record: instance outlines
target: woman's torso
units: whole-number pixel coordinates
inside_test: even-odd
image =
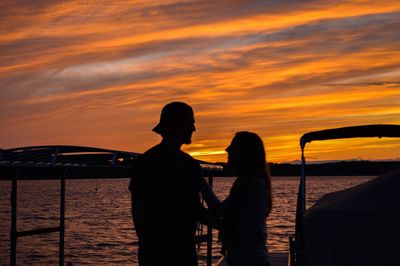
[[[268,263],[268,254],[266,244],[267,233],[266,230],[266,220],[268,204],[267,192],[265,182],[260,178],[238,178],[234,183],[228,197],[223,203],[223,229],[221,234],[224,248],[228,259],[229,265],[255,265],[264,263]]]

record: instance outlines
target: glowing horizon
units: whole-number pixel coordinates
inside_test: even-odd
[[[368,124],[400,124],[400,1],[388,0],[384,5],[375,1],[280,1],[151,1],[121,1],[88,2],[84,1],[37,1],[27,4],[8,2],[0,3],[0,77],[1,129],[0,148],[53,144],[91,146],[137,152],[143,152],[161,139],[150,130],[158,121],[161,108],[170,101],[184,101],[191,105],[195,112],[197,129],[190,144],[183,149],[198,159],[210,161],[226,161],[225,149],[235,132],[245,130],[257,132],[265,142],[268,161],[281,162],[298,160],[300,156],[299,139],[303,133],[329,128]],[[399,158],[400,139],[355,139],[312,144],[306,149],[310,160],[362,159],[390,159]]]

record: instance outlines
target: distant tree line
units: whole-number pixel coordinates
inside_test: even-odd
[[[341,161],[339,162],[315,163],[308,163],[305,170],[307,176],[376,176],[392,170],[400,168],[400,161]],[[301,172],[301,164],[279,163],[269,163],[270,170],[272,176],[300,176]],[[233,176],[232,171],[226,165],[226,163],[217,163],[223,166],[223,171],[217,174],[219,176]]]

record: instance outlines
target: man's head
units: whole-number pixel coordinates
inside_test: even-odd
[[[190,106],[185,103],[181,102],[171,102],[163,107],[161,112],[160,119],[159,123],[153,128],[153,131],[159,134],[164,138],[172,139],[179,142],[186,144],[190,144],[191,142],[192,133],[196,130],[194,124],[195,122],[193,110]]]

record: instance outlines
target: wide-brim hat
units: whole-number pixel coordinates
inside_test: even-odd
[[[159,134],[163,134],[168,125],[174,124],[175,123],[183,116],[189,114],[193,115],[193,110],[188,104],[181,102],[171,102],[163,107],[162,111],[161,111],[159,123],[151,130]]]

